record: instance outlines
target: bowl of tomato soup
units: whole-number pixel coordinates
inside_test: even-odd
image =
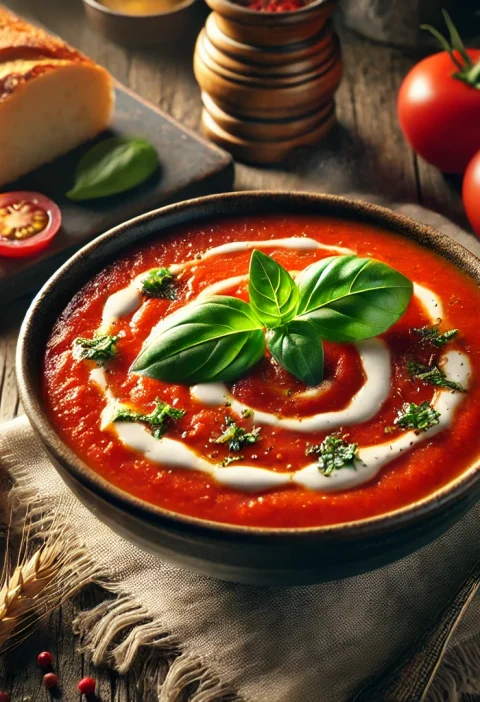
[[[477,258],[453,240],[424,225],[380,207],[328,195],[254,192],[210,196],[166,207],[122,224],[80,250],[53,276],[36,297],[24,321],[18,346],[17,371],[21,398],[27,414],[55,467],[77,496],[99,518],[134,543],[182,567],[219,578],[258,584],[293,584],[324,581],[364,572],[398,559],[436,538],[477,502],[480,488],[480,327],[478,323],[480,265]]]

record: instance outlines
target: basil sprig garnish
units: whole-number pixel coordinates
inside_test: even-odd
[[[161,380],[189,384],[219,381],[233,382],[260,360],[265,352],[265,329],[268,337],[268,349],[277,362],[307,385],[317,385],[323,378],[323,354],[322,339],[337,342],[355,342],[382,334],[404,314],[411,298],[413,285],[407,278],[384,263],[351,255],[330,257],[308,266],[295,281],[285,269],[267,255],[255,250],[252,254],[249,281],[250,304],[231,296],[217,296],[185,307],[164,320],[155,337],[146,344],[132,366],[134,372]]]

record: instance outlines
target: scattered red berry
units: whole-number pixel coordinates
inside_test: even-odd
[[[96,682],[93,678],[89,677],[84,677],[78,684],[78,689],[82,694],[87,695],[94,694],[96,686]]]
[[[51,689],[57,687],[58,683],[58,676],[54,673],[48,673],[43,676],[43,682],[44,686],[48,689]]]
[[[9,693],[5,692],[0,692],[0,702],[10,702],[10,697]]]
[[[48,667],[52,665],[53,663],[53,656],[50,652],[46,651],[40,653],[37,657],[37,664],[41,667]]]

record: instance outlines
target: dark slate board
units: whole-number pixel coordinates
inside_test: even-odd
[[[215,192],[229,191],[232,187],[234,170],[231,156],[187,130],[154,106],[144,101],[123,86],[116,85],[116,105],[110,132],[29,174],[15,183],[4,187],[3,191],[20,190],[37,191],[53,199],[61,208],[63,219],[62,228],[49,246],[37,256],[23,259],[0,258],[0,296],[2,304],[37,288],[76,250],[88,241],[122,222],[142,213],[173,202]],[[76,165],[83,154],[92,144],[108,135],[144,136],[156,147],[159,156],[160,170],[145,183],[133,190],[120,195],[82,203],[74,203],[65,198],[64,193],[72,186]]]

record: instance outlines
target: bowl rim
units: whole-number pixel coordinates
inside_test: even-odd
[[[72,298],[97,271],[99,264],[106,265],[132,248],[149,240],[157,233],[166,233],[186,224],[221,217],[245,216],[275,211],[288,212],[289,205],[313,213],[312,208],[318,206],[318,215],[365,221],[406,237],[447,259],[480,284],[480,259],[458,242],[427,225],[380,205],[346,198],[336,195],[266,190],[223,193],[195,198],[147,212],[116,226],[83,247],[58,269],[43,286],[30,305],[21,327],[16,352],[16,373],[20,397],[29,421],[48,451],[76,483],[103,500],[136,518],[154,525],[173,528],[178,531],[201,533],[206,536],[253,541],[312,538],[330,540],[361,538],[367,535],[388,533],[406,525],[415,524],[447,507],[449,503],[460,499],[480,481],[480,458],[458,476],[431,494],[404,507],[372,517],[323,526],[277,528],[228,524],[177,513],[149,503],[128,493],[104,479],[78,457],[61,438],[48,418],[32,367],[39,359],[39,353],[29,353],[38,346],[38,340],[33,335],[52,298],[60,297],[60,310],[55,313],[55,320]],[[83,282],[77,280],[75,291],[67,284],[67,293],[62,287],[63,282],[69,283],[69,276],[78,277],[90,269]],[[54,322],[39,326],[46,341]],[[122,242],[122,233],[131,232],[133,239]],[[237,213],[236,207],[239,203],[241,211]]]
[[[134,21],[151,20],[155,18],[159,18],[176,14],[192,6],[198,0],[183,0],[181,4],[177,7],[171,8],[173,10],[148,14],[131,14],[112,9],[107,7],[97,0],[82,0],[84,4],[89,6],[99,12],[105,15],[120,18],[127,20]]]

